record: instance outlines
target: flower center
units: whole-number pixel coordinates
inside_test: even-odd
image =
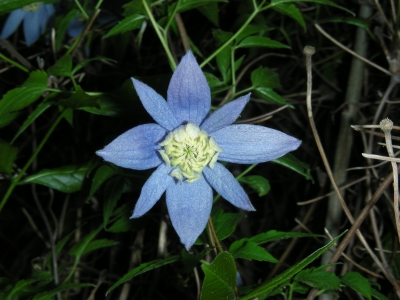
[[[22,7],[22,10],[28,12],[34,12],[36,11],[41,7],[42,3],[40,2],[34,2],[36,3],[32,3],[28,5]]]
[[[188,123],[188,124],[180,127],[169,133],[163,142],[159,144],[164,149],[159,151],[165,163],[169,166],[171,165],[175,167],[170,174],[181,182],[185,179],[185,181],[191,183],[197,180],[201,177],[200,174],[207,165],[211,168],[213,168],[219,154],[222,150],[217,144],[213,138],[208,136],[206,132],[193,123]]]

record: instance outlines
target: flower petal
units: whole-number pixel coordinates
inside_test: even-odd
[[[148,212],[155,204],[160,198],[164,192],[170,185],[174,183],[174,179],[169,174],[172,168],[165,165],[166,164],[161,164],[152,174],[148,179],[142,188],[140,196],[135,206],[133,214],[130,218],[136,218],[141,216]]]
[[[21,9],[17,9],[17,10],[12,11],[8,17],[3,27],[1,34],[1,38],[5,39],[9,37],[12,33],[14,33],[24,18],[26,14],[26,12]]]
[[[52,15],[54,14],[55,10],[53,5],[51,4],[44,4],[35,12],[38,14],[40,14],[40,33],[42,34],[44,33],[48,22]]]
[[[103,149],[96,152],[96,154],[100,156],[105,160],[121,167],[139,170],[149,169],[158,166],[162,161],[156,150],[161,149],[161,148],[158,144],[166,135],[168,131],[157,124],[145,124],[133,128],[119,136]]]
[[[266,127],[255,125],[231,125],[210,134],[223,150],[218,156],[218,160],[236,163],[247,164],[251,164],[269,161],[280,157],[291,151],[297,149],[301,143],[301,141],[282,132]]]
[[[178,120],[180,124],[189,121],[199,126],[209,112],[211,103],[210,88],[204,75],[191,51],[188,52],[181,60],[171,79],[168,89],[167,96],[169,106]]]
[[[147,85],[133,78],[131,78],[136,90],[139,97],[144,107],[156,122],[168,130],[171,131],[180,125],[175,117],[173,112],[163,97]]]
[[[241,97],[226,104],[217,110],[213,113],[205,120],[201,126],[201,129],[205,130],[206,132],[211,133],[230,125],[237,119],[245,106],[248,102],[250,98],[250,94]]]
[[[42,32],[41,33],[40,23],[42,18],[42,14],[43,10],[37,10],[39,11],[31,12],[27,12],[25,17],[24,20],[23,27],[25,39],[27,46],[29,46],[33,44],[33,43],[37,41]]]
[[[206,226],[212,207],[212,189],[202,176],[200,179],[192,183],[183,182],[183,183],[176,182],[168,187],[166,193],[166,197],[167,205],[172,224],[185,247],[189,249],[194,243]]]
[[[203,173],[207,181],[224,199],[228,201],[235,206],[241,209],[251,211],[255,210],[250,201],[248,196],[238,182],[230,172],[221,164],[216,162],[213,169],[206,167],[203,169]]]

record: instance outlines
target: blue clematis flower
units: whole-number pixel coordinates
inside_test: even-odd
[[[13,33],[14,33],[23,20],[23,27],[26,44],[29,46],[38,40],[39,36],[44,33],[47,23],[51,16],[54,14],[55,10],[54,6],[51,4],[44,4],[40,2],[37,2],[24,6],[22,8],[12,11],[8,17],[5,23],[1,33],[1,38],[5,39],[9,37]]]
[[[157,167],[144,185],[131,218],[137,218],[149,211],[165,192],[168,211],[172,224],[184,245],[189,250],[206,226],[213,202],[212,188],[233,205],[241,209],[251,211],[255,210],[244,190],[233,176],[218,160],[243,164],[251,164],[270,161],[298,148],[300,141],[277,130],[255,125],[231,125],[239,116],[251,95],[244,96],[227,104],[210,115],[211,96],[209,87],[205,77],[190,50],[182,59],[171,79],[167,93],[167,101],[146,84],[132,78],[135,88],[144,107],[158,124],[148,124],[137,126],[119,136],[102,150],[95,152],[107,161],[125,168],[140,170]]]

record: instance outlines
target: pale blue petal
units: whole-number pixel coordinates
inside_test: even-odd
[[[27,12],[25,17],[24,20],[23,26],[25,39],[27,45],[29,46],[31,45],[38,40],[39,36],[42,34],[41,29],[41,22],[42,14],[43,10],[41,8],[40,10],[33,12]]]
[[[168,132],[157,124],[145,124],[133,128],[119,136],[103,149],[96,152],[96,154],[100,156],[105,160],[121,167],[139,170],[149,169],[157,166],[163,162],[158,153],[157,150],[162,148],[157,144],[162,141]]]
[[[226,200],[235,206],[241,209],[251,211],[255,210],[250,201],[248,196],[238,182],[230,172],[221,164],[216,162],[213,169],[206,167],[203,169],[203,173],[207,181],[216,191],[219,194]]]
[[[166,193],[166,197],[167,205],[172,224],[176,231],[181,241],[185,246],[187,250],[191,247],[202,232],[206,226],[212,207],[212,189],[203,177],[192,183],[183,182],[183,183],[176,182],[168,187]]]
[[[181,60],[171,79],[168,89],[167,96],[168,103],[180,124],[185,123],[189,121],[199,126],[210,111],[211,100],[210,89],[206,79],[191,51],[189,51]]]
[[[163,97],[147,85],[133,78],[131,78],[136,90],[139,97],[144,107],[156,122],[168,130],[171,131],[180,125],[174,115],[167,103],[163,98]]]
[[[51,4],[46,4],[48,5],[43,5],[35,12],[38,14],[40,14],[40,33],[42,34],[44,33],[47,26],[47,24],[52,15],[54,14],[55,10],[53,5]]]
[[[174,178],[168,174],[171,172],[172,167],[169,167],[162,163],[152,174],[148,179],[142,188],[140,196],[135,206],[133,214],[130,218],[136,218],[141,216],[148,212],[155,204],[160,198],[164,192],[170,185],[174,183]]]
[[[255,125],[230,125],[211,134],[210,135],[214,138],[218,145],[223,151],[218,155],[218,160],[243,164],[251,164],[265,162],[276,159],[298,148],[301,143],[301,141],[282,132],[266,127]]]
[[[78,17],[71,21],[68,27],[67,32],[70,37],[73,38],[77,37],[83,31],[85,23],[82,21],[80,21]]]
[[[26,14],[26,12],[21,9],[17,9],[17,10],[12,11],[8,17],[3,27],[1,35],[1,38],[5,39],[9,37],[12,33],[14,33],[24,18]]]
[[[245,106],[248,102],[250,98],[250,94],[248,94],[226,104],[217,110],[208,117],[200,127],[208,133],[211,133],[223,128],[231,124],[236,121]]]

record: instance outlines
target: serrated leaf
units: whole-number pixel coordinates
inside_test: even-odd
[[[155,260],[145,263],[143,263],[126,274],[107,290],[106,295],[106,296],[113,290],[120,285],[132,278],[136,276],[146,272],[165,265],[178,261],[180,258],[179,254],[178,255],[172,256],[165,258]]]
[[[290,49],[290,47],[277,41],[273,40],[269,38],[256,36],[249,36],[241,41],[236,47],[237,49],[242,48],[264,47],[269,48],[283,48]]]
[[[10,176],[13,170],[13,164],[17,156],[18,150],[18,148],[12,146],[8,143],[0,139],[0,173],[3,172],[9,174]]]
[[[66,283],[68,284],[63,284],[54,289],[53,290],[42,293],[39,294],[34,297],[33,300],[46,300],[53,299],[54,296],[63,291],[73,289],[85,287],[92,287],[96,286],[94,284],[84,283]]]
[[[66,193],[71,193],[79,191],[81,188],[86,174],[88,170],[86,166],[80,167],[74,165],[53,169],[44,169],[37,173],[26,178],[18,184],[24,184],[31,183],[40,184],[59,191]]]
[[[221,208],[217,207],[215,207],[212,212],[211,216],[213,221],[216,233],[219,239],[219,240],[223,240],[230,236],[235,230],[238,222],[242,216],[242,214],[234,213],[225,213]]]
[[[16,140],[21,133],[25,131],[25,129],[29,127],[32,123],[38,117],[52,105],[46,102],[43,102],[39,104],[32,113],[31,113],[20,127],[11,142],[12,143]]]
[[[49,68],[47,70],[49,74],[56,76],[64,77],[68,77],[72,76],[72,60],[69,54],[66,54],[56,61],[54,65]]]
[[[145,16],[140,14],[135,14],[128,16],[125,18],[111,29],[103,38],[104,39],[115,35],[124,33],[128,31],[131,31],[140,27],[145,19]]]
[[[319,270],[321,271],[303,272],[299,272],[294,278],[298,281],[303,283],[309,286],[314,288],[332,290],[330,289],[336,290],[340,289],[340,281],[338,277],[332,272],[325,271],[323,270]]]
[[[273,9],[279,12],[288,16],[296,21],[303,27],[304,31],[306,31],[306,25],[304,21],[303,17],[301,13],[298,9],[294,4],[279,4],[281,5],[277,5],[273,6]]]
[[[267,101],[281,105],[289,105],[289,107],[293,108],[293,106],[288,104],[284,99],[271,88],[263,87],[257,87],[254,91],[255,95]]]
[[[28,106],[40,98],[40,97],[47,89],[47,74],[42,70],[31,72],[28,78],[25,82],[22,87],[16,88],[7,92],[0,101],[0,119],[6,114],[20,110]]]
[[[278,164],[279,164],[288,168],[302,175],[308,180],[313,180],[313,179],[310,173],[310,166],[307,164],[299,160],[293,155],[289,153],[277,159],[271,161]]]
[[[347,273],[341,277],[341,282],[355,291],[361,294],[367,298],[367,299],[371,299],[371,286],[368,280],[359,273],[357,272],[349,272]]]
[[[200,298],[202,300],[229,299],[235,299],[235,291],[234,291],[236,283],[236,267],[234,259],[230,253],[226,252],[221,252],[214,260],[211,264],[204,262],[201,267],[205,275],[205,277],[202,288]]]
[[[90,242],[85,248],[82,252],[81,255],[87,254],[89,252],[97,249],[109,247],[113,246],[118,244],[118,242],[112,240],[104,239],[98,239],[100,240],[95,240]]]
[[[260,66],[260,67],[255,70],[251,73],[251,80],[253,87],[254,88],[259,87],[278,88],[280,87],[280,83],[279,78],[277,73],[268,68]]]
[[[248,185],[257,192],[259,197],[266,195],[269,191],[270,189],[270,185],[268,180],[261,176],[255,175],[250,175],[252,176],[247,176],[243,177],[238,180],[239,182],[244,183]]]
[[[119,177],[111,179],[108,183],[107,181],[107,183],[104,190],[104,195],[105,203],[104,201],[103,220],[103,224],[105,229],[106,229],[110,218],[117,203],[117,202],[120,198],[123,192],[125,181],[123,177]]]
[[[303,269],[329,249],[345,232],[344,232],[333,240],[323,247],[314,252],[310,255],[288,269],[274,278],[268,281],[257,288],[250,293],[242,297],[241,296],[241,300],[248,300],[258,296],[258,295],[267,293],[288,280]]]
[[[99,97],[97,96],[91,96],[85,93],[79,85],[77,85],[76,88],[76,92],[72,94],[69,98],[60,100],[57,104],[73,109],[78,109],[90,107],[98,108],[100,107],[97,101]]]
[[[231,253],[235,259],[236,259],[240,258],[249,260],[266,261],[273,263],[278,263],[279,261],[263,248],[259,246],[254,242],[250,241],[246,242],[242,246]]]

